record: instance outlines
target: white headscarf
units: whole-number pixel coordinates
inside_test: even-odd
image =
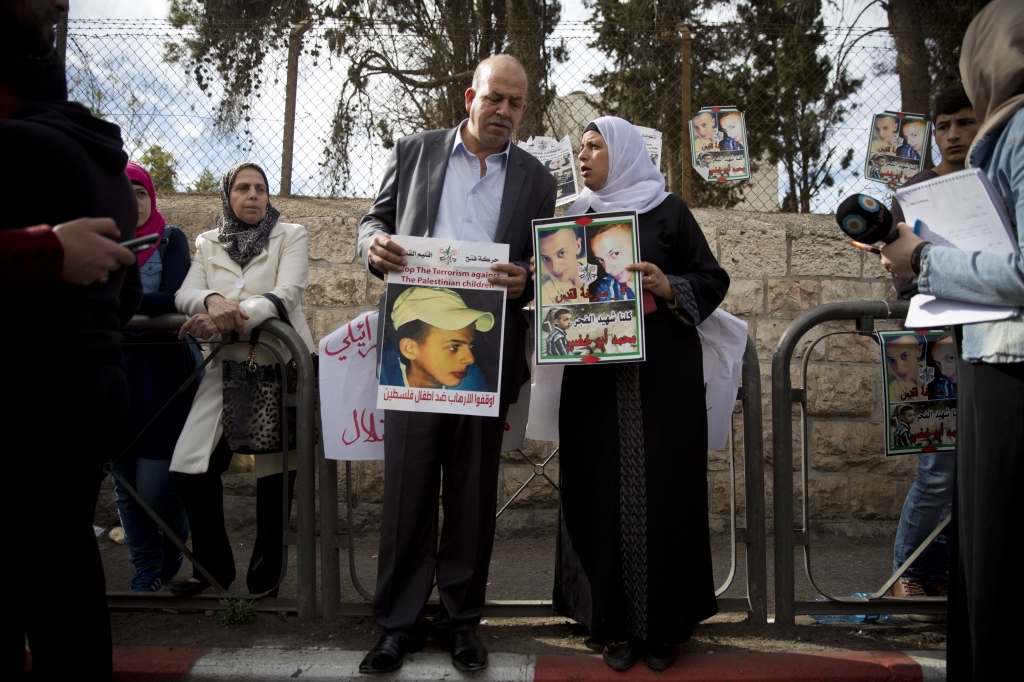
[[[593,121],[608,147],[609,170],[606,184],[595,193],[586,187],[565,215],[583,215],[591,207],[598,212],[629,210],[645,213],[660,205],[670,193],[665,191],[665,178],[652,162],[642,138],[631,123],[621,118],[606,116]]]

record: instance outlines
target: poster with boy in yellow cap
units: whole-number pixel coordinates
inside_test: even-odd
[[[498,390],[500,379],[506,289],[488,282],[491,262],[508,262],[508,245],[403,236],[396,239],[406,251],[407,264],[402,272],[388,274],[379,374],[377,407],[396,410],[497,416],[499,411]]]

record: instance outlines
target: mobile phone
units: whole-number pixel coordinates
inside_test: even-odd
[[[160,241],[160,234],[151,234],[146,236],[127,240],[118,243],[119,245],[130,250],[134,253],[139,253],[154,246]]]

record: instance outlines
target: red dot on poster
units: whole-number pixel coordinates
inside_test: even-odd
[[[921,451],[924,453],[929,453],[938,451],[936,447],[931,445],[926,446],[922,447]]]
[[[719,113],[721,110],[722,109],[716,107],[711,110],[715,113]]]
[[[581,217],[574,223],[581,226],[585,226],[593,222],[593,219],[586,217]]]
[[[897,116],[899,118],[903,118],[907,115],[904,113],[898,113]]]
[[[592,364],[598,362],[599,358],[593,355],[588,355],[582,358],[581,357],[581,362],[588,364]]]
[[[726,180],[727,179],[723,176],[719,176],[716,180],[718,182],[725,182]]]

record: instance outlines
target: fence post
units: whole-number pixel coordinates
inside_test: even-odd
[[[680,161],[682,165],[681,174],[681,197],[688,205],[692,205],[692,163],[687,163],[686,159],[690,150],[690,142],[689,123],[692,117],[691,64],[691,34],[689,29],[685,24],[679,23],[678,28],[681,34],[681,75],[682,109],[681,113],[682,129],[680,156]]]
[[[62,13],[56,27],[55,44],[55,52],[59,55],[62,66],[66,69],[66,52],[68,25],[68,13]]]
[[[279,195],[284,196],[291,196],[291,184],[294,138],[295,111],[298,63],[302,45],[302,37],[312,25],[312,20],[308,20],[292,27],[289,36],[289,46],[286,83],[286,95],[282,149],[282,162]]]

